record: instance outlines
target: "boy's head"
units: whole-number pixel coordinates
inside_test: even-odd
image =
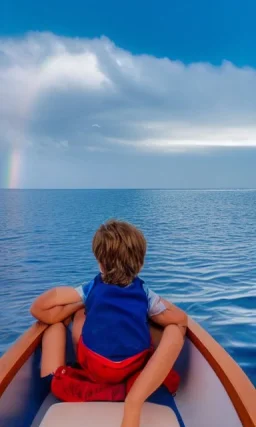
[[[101,225],[94,236],[92,246],[94,254],[101,267],[104,282],[110,284],[117,284],[125,286],[132,282],[135,277],[137,276],[143,265],[146,252],[146,241],[143,234],[134,226],[128,223],[114,220],[111,220],[106,223]]]

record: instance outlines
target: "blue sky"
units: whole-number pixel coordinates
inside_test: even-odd
[[[82,1],[51,1],[37,2],[25,0],[2,0],[0,4],[0,94],[3,101],[0,106],[0,187],[6,187],[7,163],[14,151],[20,160],[16,186],[28,188],[102,187],[256,187],[256,31],[255,27],[256,1],[187,1],[121,2],[114,0],[106,2]]]
[[[255,20],[256,12],[256,2],[252,0],[217,0],[213,1],[197,0],[167,0],[143,1],[131,0],[127,2],[121,2],[117,0],[100,1],[88,0],[46,0],[42,2],[37,2],[33,0],[1,0],[0,5],[0,33],[4,35],[21,35],[30,30],[37,31],[50,31],[72,37],[98,37],[105,35],[123,49],[140,54],[145,53],[160,57],[166,56],[172,59],[177,59],[187,63],[198,61],[220,64],[224,58],[239,66],[249,65],[256,66],[255,44],[256,40]]]

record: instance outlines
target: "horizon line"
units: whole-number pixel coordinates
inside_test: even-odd
[[[0,192],[1,190],[16,191],[84,191],[88,190],[93,191],[97,191],[120,190],[156,190],[185,191],[199,191],[197,190],[206,191],[214,190],[221,191],[228,191],[232,190],[241,191],[256,191],[256,187],[154,187],[124,187],[118,187],[100,188],[101,187],[92,188],[61,188],[16,188],[0,187]]]

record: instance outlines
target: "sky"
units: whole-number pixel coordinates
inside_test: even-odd
[[[243,1],[167,0],[130,2],[110,1],[59,1],[1,0],[0,5],[0,188],[256,188],[256,27],[254,23],[256,4],[254,0]]]

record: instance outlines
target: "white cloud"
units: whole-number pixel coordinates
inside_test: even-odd
[[[181,62],[161,59],[146,55],[134,55],[115,46],[112,42],[105,38],[91,40],[85,39],[58,37],[49,33],[31,33],[23,38],[0,38],[0,147],[12,145],[22,147],[47,147],[48,152],[53,146],[68,150],[83,148],[92,151],[116,150],[134,148],[140,150],[165,152],[204,147],[256,146],[256,70],[249,68],[238,68],[228,62],[224,62],[219,68],[209,64],[199,63],[186,66]]]

